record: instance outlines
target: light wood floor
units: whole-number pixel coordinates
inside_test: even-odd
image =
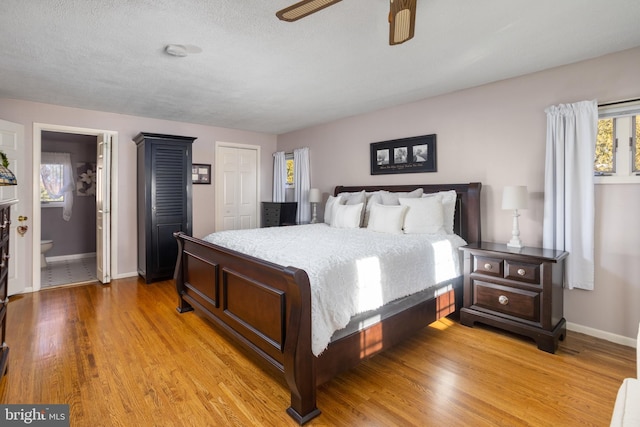
[[[135,278],[114,281],[110,286],[90,285],[53,289],[10,298],[7,339],[11,349],[9,371],[0,383],[0,403],[28,404],[70,403],[71,426],[290,426],[297,425],[284,413],[290,401],[282,378],[260,368],[256,362],[220,336],[208,321],[194,313],[178,314],[175,309],[177,299],[171,280],[147,285]],[[467,328],[447,318],[428,327],[407,342],[368,361],[322,386],[318,393],[318,406],[323,414],[307,425],[317,426],[607,426],[618,388],[623,378],[635,375],[635,349],[570,332],[555,356],[538,350],[532,341],[483,327]]]

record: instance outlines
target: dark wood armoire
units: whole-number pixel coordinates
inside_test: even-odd
[[[191,175],[192,153],[192,143],[197,138],[141,132],[134,139],[137,146],[137,215],[138,237],[138,273],[147,283],[172,278],[178,253],[177,241],[173,236],[174,232],[180,231],[192,235],[192,182]]]

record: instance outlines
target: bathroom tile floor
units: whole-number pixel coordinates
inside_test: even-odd
[[[49,261],[46,267],[41,269],[41,288],[96,281],[96,257],[88,257],[79,259],[56,261]]]

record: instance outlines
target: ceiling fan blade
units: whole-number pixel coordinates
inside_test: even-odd
[[[389,21],[390,25],[389,42],[390,45],[400,44],[414,37],[416,9],[416,0],[390,0],[390,6]]]
[[[276,15],[280,20],[291,22],[295,21],[318,11],[339,2],[340,0],[303,0],[277,12]]]

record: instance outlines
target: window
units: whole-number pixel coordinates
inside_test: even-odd
[[[65,207],[68,198],[72,199],[72,193],[74,184],[71,173],[71,162],[69,153],[53,153],[43,152],[41,157],[40,174],[40,199],[42,206],[51,207]]]
[[[64,202],[64,194],[60,194],[60,189],[62,188],[63,166],[62,164],[47,163],[49,164],[42,163],[40,167],[40,197],[41,203],[48,204],[58,202]]]
[[[595,150],[594,169],[596,177],[596,183],[611,183],[640,182],[640,101],[602,105],[599,109],[598,131]]]
[[[288,153],[285,155],[286,163],[286,187],[289,188],[293,188],[294,186],[294,158],[292,153]]]

